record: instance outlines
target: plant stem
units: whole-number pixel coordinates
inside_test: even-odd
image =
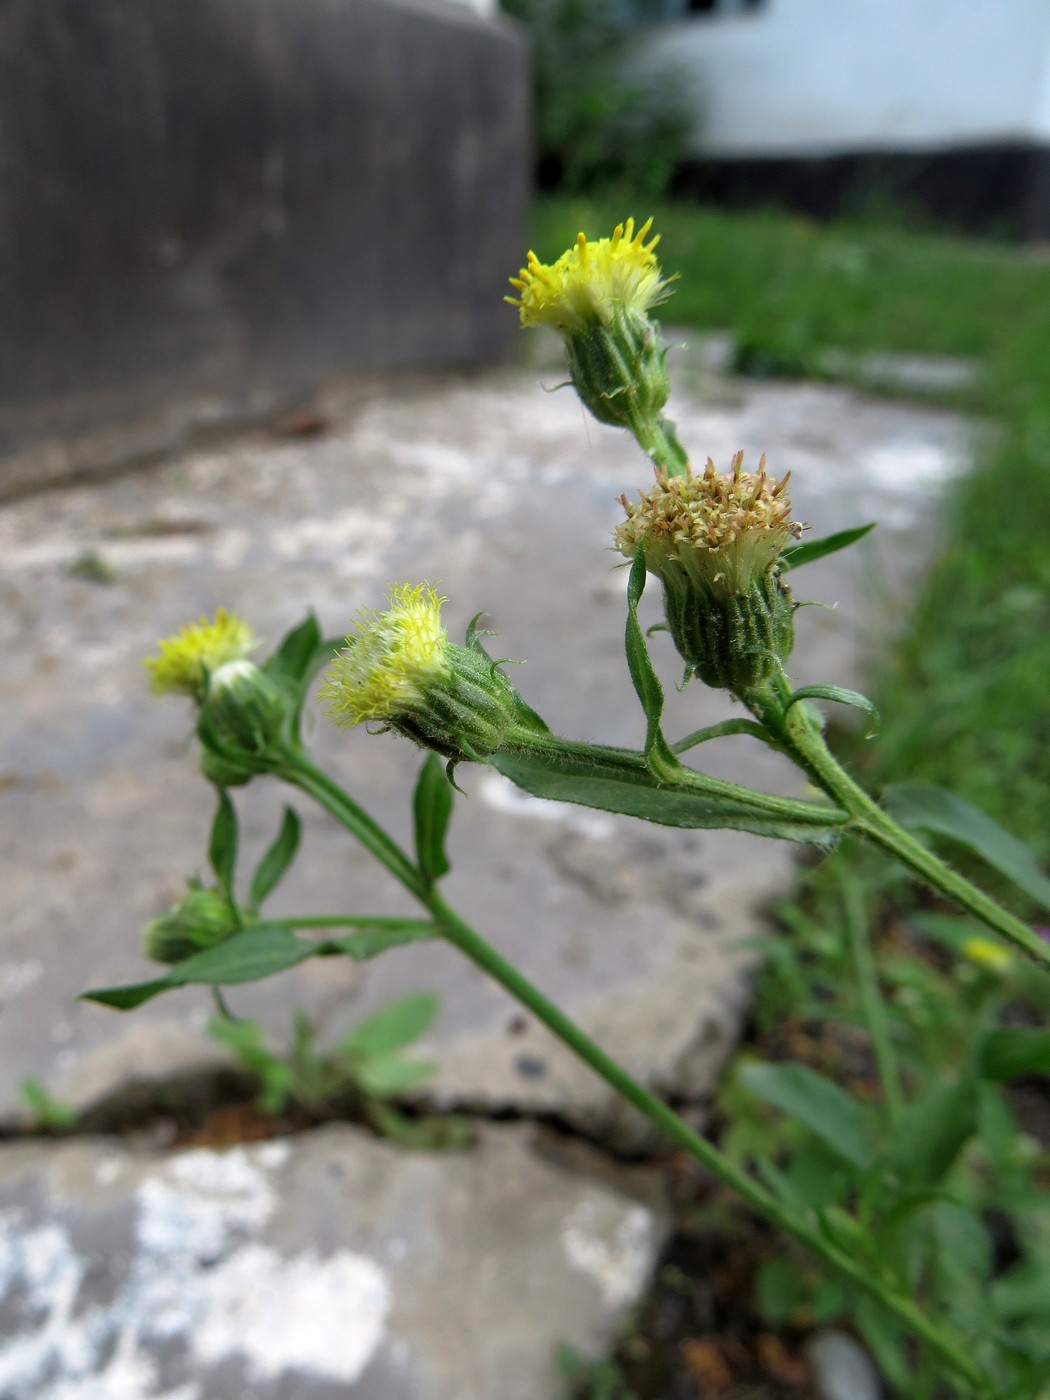
[[[844,873],[841,879],[847,926],[863,1011],[871,1040],[891,1131],[898,1125],[904,1108],[904,1100],[899,1069],[880,988],[860,882],[850,873]]]
[[[831,1266],[875,1298],[981,1394],[988,1394],[987,1382],[951,1336],[946,1334],[920,1309],[881,1278],[867,1270],[862,1262],[823,1235],[818,1225],[798,1216],[686,1123],[678,1115],[631,1076],[537,988],[450,909],[436,893],[424,900],[451,943],[525,1007],[623,1098],[664,1133],[667,1138],[703,1165],[715,1178],[736,1192],[750,1207],[823,1258]]]
[[[819,1223],[806,1216],[798,1216],[680,1118],[676,1113],[638,1082],[523,975],[462,920],[426,882],[406,854],[336,783],[314,768],[301,751],[289,750],[279,775],[314,797],[326,810],[363,843],[428,910],[448,941],[511,995],[671,1141],[704,1166],[714,1177],[734,1191],[753,1209],[824,1259],[829,1265],[881,1303],[898,1321],[937,1353],[952,1371],[984,1398],[989,1395],[986,1379],[957,1343],[907,1297],[822,1232]]]
[[[795,705],[786,716],[780,699],[771,687],[743,697],[753,712],[810,777],[851,816],[850,829],[895,857],[929,886],[948,897],[987,926],[1020,948],[1045,967],[1050,967],[1050,946],[1045,945],[1024,923],[956,871],[891,818],[844,770],[826,746],[820,728],[805,715],[803,704]]]

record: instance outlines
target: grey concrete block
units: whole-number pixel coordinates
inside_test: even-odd
[[[442,0],[105,0],[13,0],[0,19],[0,492],[168,450],[192,431],[259,417],[342,370],[410,363],[489,362],[507,353],[514,327],[499,301],[524,242],[528,149],[525,55],[512,27]]]
[[[561,1341],[587,1353],[607,1346],[628,1309],[643,1293],[668,1223],[648,1177],[622,1172],[617,1183],[598,1182],[535,1154],[529,1129],[486,1129],[470,1152],[412,1155],[344,1126],[312,1133],[220,1152],[202,1149],[159,1156],[131,1151],[116,1141],[81,1139],[62,1145],[5,1146],[0,1151],[0,1390],[6,1400],[222,1400],[414,1400],[539,1400],[556,1392],[554,1349]]]

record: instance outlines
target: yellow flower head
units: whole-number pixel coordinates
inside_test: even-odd
[[[731,473],[719,474],[709,457],[703,475],[660,476],[655,487],[634,504],[620,497],[628,518],[614,532],[615,544],[626,557],[632,560],[640,543],[644,545],[647,569],[664,579],[668,568],[682,568],[694,583],[727,594],[746,593],[751,582],[769,569],[788,542],[801,536],[802,524],[791,520],[791,506],[785,494],[790,474],[779,481],[767,475],[763,456],[757,473],[743,472],[743,453],[733,457]]]
[[[654,251],[660,237],[656,236],[645,243],[653,222],[651,217],[636,233],[633,218],[615,228],[612,237],[589,242],[581,231],[574,245],[552,264],[542,264],[531,250],[518,277],[509,279],[520,295],[504,298],[518,309],[522,327],[548,325],[568,335],[598,323],[607,327],[619,311],[633,312],[644,315],[650,308],[666,298],[669,279],[663,279]]]
[[[389,596],[391,608],[383,613],[365,609],[360,610],[345,645],[327,669],[319,697],[330,720],[344,729],[365,721],[389,721],[421,702],[434,681],[443,681],[449,672],[447,634],[439,618],[443,599],[428,584],[392,586]]]
[[[249,625],[232,613],[220,607],[211,623],[203,616],[197,623],[185,626],[178,633],[159,642],[159,655],[144,662],[150,674],[151,689],[156,694],[181,692],[200,698],[204,685],[205,671],[212,672],[226,663],[246,658],[259,643]]]
[[[997,974],[1005,972],[1011,965],[1013,960],[1010,953],[994,942],[979,936],[973,936],[965,940],[961,946],[962,955],[972,964],[984,970]]]

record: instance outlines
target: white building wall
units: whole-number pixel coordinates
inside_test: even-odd
[[[697,110],[694,153],[729,157],[822,155],[867,150],[928,150],[968,144],[1050,140],[1050,0],[770,0],[754,13],[696,16],[656,27],[641,38],[641,59],[683,67],[689,77]]]

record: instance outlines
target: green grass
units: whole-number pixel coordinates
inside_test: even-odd
[[[832,347],[854,352],[881,350],[971,357],[983,367],[980,382],[955,401],[999,420],[1001,440],[947,498],[948,541],[919,595],[908,631],[891,655],[881,661],[871,684],[884,721],[880,742],[863,752],[864,769],[873,785],[902,778],[944,784],[977,803],[1047,857],[1050,843],[1050,264],[1024,249],[896,228],[889,221],[823,225],[782,213],[737,214],[684,204],[635,211],[607,202],[545,199],[534,210],[534,247],[546,259],[566,248],[579,228],[596,237],[628,214],[656,213],[664,269],[681,275],[664,317],[673,324],[730,330],[751,361],[802,374],[816,372],[821,352]]]

